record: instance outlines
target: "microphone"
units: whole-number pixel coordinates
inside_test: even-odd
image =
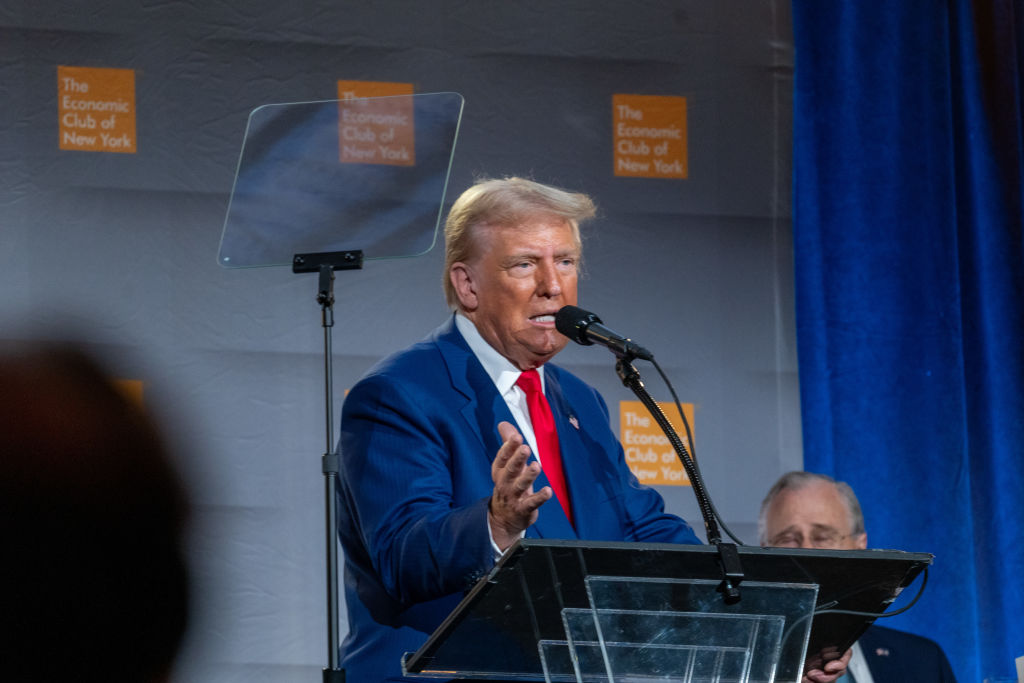
[[[570,339],[582,345],[591,345],[596,343],[606,347],[619,357],[629,356],[643,360],[653,361],[653,354],[645,348],[605,327],[597,315],[575,306],[568,305],[561,308],[555,316],[556,329]]]

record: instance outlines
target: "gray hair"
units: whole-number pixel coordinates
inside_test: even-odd
[[[595,215],[595,205],[587,195],[571,192],[518,177],[510,177],[502,179],[486,179],[479,181],[464,192],[453,204],[445,224],[445,257],[443,284],[447,304],[453,309],[459,308],[458,298],[449,276],[453,263],[468,261],[474,254],[474,233],[478,228],[488,226],[515,226],[532,217],[539,216],[555,216],[564,219],[571,227],[577,248],[581,246],[579,226],[582,221]]]
[[[799,490],[817,482],[830,484],[834,486],[845,504],[851,520],[851,535],[859,535],[865,533],[864,520],[862,510],[858,500],[852,488],[846,483],[835,479],[827,475],[803,471],[792,471],[783,475],[772,487],[768,492],[761,505],[758,520],[758,530],[759,542],[763,545],[767,543],[766,532],[766,517],[767,511],[771,504],[778,495],[785,490]]]

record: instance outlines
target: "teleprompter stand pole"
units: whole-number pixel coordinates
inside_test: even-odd
[[[325,418],[326,432],[326,447],[321,466],[325,481],[327,585],[328,641],[328,667],[323,669],[323,683],[345,683],[346,677],[344,669],[339,668],[339,619],[339,559],[338,552],[336,487],[340,465],[333,432],[334,407],[333,396],[332,338],[335,270],[353,270],[362,268],[363,255],[360,250],[351,251],[305,254],[296,254],[293,258],[292,269],[294,273],[319,272],[317,302],[322,308],[322,325],[324,329]]]
[[[653,399],[645,388],[639,373],[632,363],[636,356],[616,353],[618,359],[616,363],[616,371],[624,385],[632,391],[648,409],[669,440],[681,462],[691,483],[704,521],[708,542],[718,549],[718,560],[723,576],[719,589],[726,604],[735,604],[741,600],[739,586],[744,577],[736,545],[723,542],[710,500],[702,478],[689,453],[658,404]]]

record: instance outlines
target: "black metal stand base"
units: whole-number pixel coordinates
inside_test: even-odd
[[[362,250],[313,254],[296,254],[293,258],[293,273],[319,272],[317,302],[322,308],[322,324],[324,332],[324,374],[326,450],[321,460],[321,469],[325,479],[325,515],[326,549],[328,666],[322,670],[324,683],[345,683],[346,677],[344,669],[339,668],[340,623],[339,602],[339,557],[338,552],[336,488],[340,459],[335,450],[336,446],[333,430],[334,411],[333,402],[333,355],[331,331],[334,325],[333,305],[335,300],[334,293],[334,270],[354,270],[362,267],[363,259]]]
[[[346,677],[345,670],[329,669],[324,668],[323,671],[323,683],[346,683]]]

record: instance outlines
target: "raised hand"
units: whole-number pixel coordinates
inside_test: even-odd
[[[502,551],[521,537],[524,531],[537,520],[539,507],[553,496],[551,488],[546,486],[537,492],[533,492],[533,484],[542,469],[537,461],[526,464],[531,454],[519,431],[510,422],[502,422],[497,426],[503,442],[492,464],[492,479],[494,487],[489,506],[488,518],[493,540]]]

